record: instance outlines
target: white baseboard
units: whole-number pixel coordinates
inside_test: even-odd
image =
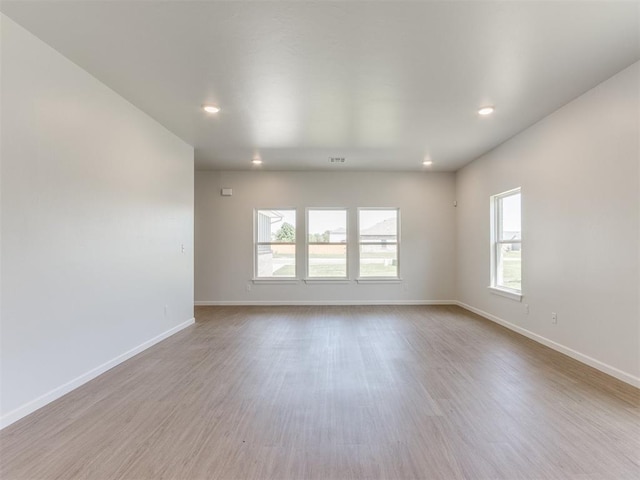
[[[477,314],[483,317],[531,339],[550,348],[566,355],[576,360],[633,386],[640,388],[640,378],[579,352],[519,326],[493,315],[459,301],[455,301],[457,305],[469,311]]]
[[[360,305],[365,306],[369,305],[373,306],[396,305],[455,305],[458,303],[453,300],[324,300],[320,301],[314,300],[271,301],[270,300],[260,301],[194,301],[195,306],[323,306],[347,306],[351,305],[356,306]]]
[[[156,344],[181,330],[195,323],[195,317],[184,322],[137,346],[130,350],[58,387],[0,417],[0,429],[2,429],[59,398],[71,391],[88,382],[103,373]]]

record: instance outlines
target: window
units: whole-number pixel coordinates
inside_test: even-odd
[[[492,213],[492,287],[501,290],[518,294],[518,300],[522,290],[521,257],[522,251],[521,216],[521,189],[517,188],[491,197]]]
[[[400,212],[398,208],[361,208],[357,210],[358,237],[349,233],[349,211],[345,208],[308,208],[306,212],[305,259],[306,279],[309,283],[331,281],[347,282],[350,277],[349,252],[358,248],[357,281],[399,281]],[[275,209],[254,209],[254,280],[280,280],[284,283],[295,282],[299,277],[296,262],[296,244],[303,241],[296,236],[296,208],[279,208]]]
[[[347,209],[308,209],[307,214],[308,237],[307,242],[307,277],[312,278],[347,278]]]
[[[399,224],[400,220],[399,209],[366,209],[358,210],[359,252],[359,277],[364,278],[368,277],[399,278]]]
[[[284,209],[274,210],[261,209],[255,211],[255,278],[296,278],[296,209]]]

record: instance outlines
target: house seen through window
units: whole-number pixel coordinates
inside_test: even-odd
[[[359,277],[388,277],[399,278],[399,209],[369,209],[361,208],[358,212],[359,246]]]
[[[255,210],[255,231],[256,235],[255,248],[255,273],[257,278],[288,278],[296,277],[296,209],[266,210]]]

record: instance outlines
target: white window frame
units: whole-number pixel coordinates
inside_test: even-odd
[[[320,283],[329,282],[343,283],[349,279],[349,244],[351,240],[350,236],[349,221],[349,209],[345,207],[308,207],[305,213],[305,283],[311,283],[316,282]],[[344,277],[311,277],[309,273],[309,260],[310,262],[309,247],[312,245],[344,245],[346,252],[346,272]],[[346,238],[345,242],[309,242],[309,212],[314,211],[332,211],[330,210],[344,211],[346,219]]]
[[[253,237],[253,257],[254,261],[253,276],[254,283],[298,283],[298,251],[297,244],[299,237],[299,228],[297,224],[297,209],[294,207],[262,207],[260,208],[254,208],[254,219],[253,224],[254,228]],[[258,222],[258,213],[261,211],[280,211],[285,210],[293,211],[296,219],[295,232],[296,242],[258,242],[259,229]],[[274,276],[265,277],[258,276],[258,251],[260,246],[270,245],[293,245],[295,248],[295,271],[294,276],[284,276],[280,277]]]
[[[501,207],[503,199],[515,195],[520,194],[521,198],[521,220],[522,218],[522,191],[521,186],[513,189],[494,195],[490,197],[490,215],[491,221],[490,225],[491,233],[491,273],[489,290],[495,294],[518,301],[522,301],[522,288],[519,290],[507,287],[502,285],[498,285],[498,262],[500,257],[499,250],[503,244],[520,244],[520,252],[522,252],[522,219],[521,226],[520,239],[501,239],[502,225],[502,214]],[[521,264],[520,277],[522,286],[522,262]]]
[[[356,280],[359,283],[365,283],[369,282],[374,283],[392,283],[401,282],[401,211],[399,207],[359,207],[357,210],[357,218],[356,237],[355,241],[357,246],[357,268],[358,276]],[[381,242],[377,243],[373,242],[362,243],[360,239],[360,211],[370,211],[374,210],[394,210],[397,212],[396,221],[396,237],[397,239],[395,243]],[[395,245],[397,256],[397,267],[395,276],[361,276],[361,245]]]

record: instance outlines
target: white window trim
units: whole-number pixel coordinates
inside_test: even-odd
[[[507,197],[517,194],[522,194],[522,188],[518,187],[495,195],[490,196],[490,211],[491,249],[490,284],[488,289],[491,293],[520,302],[523,296],[522,290],[511,289],[497,284],[497,272],[498,250],[499,246],[503,244],[517,244],[522,245],[522,238],[518,240],[504,240],[500,239],[500,213],[497,209],[500,200]],[[522,281],[522,265],[521,267],[521,283]]]
[[[307,207],[305,213],[305,248],[304,252],[305,274],[304,280],[306,284],[340,283],[345,284],[350,283],[349,254],[350,231],[349,224],[349,209],[346,207]],[[311,277],[309,274],[309,245],[344,245],[346,250],[346,274],[342,277]],[[318,210],[322,211],[331,210],[339,210],[345,212],[346,220],[346,242],[309,242],[309,211]]]
[[[252,282],[255,284],[294,284],[299,282],[298,272],[298,250],[297,245],[299,237],[298,231],[297,218],[297,207],[261,207],[259,208],[254,208],[253,231],[253,275]],[[286,210],[294,210],[296,217],[295,232],[296,242],[257,242],[258,226],[258,212],[262,210],[269,210],[273,211]],[[272,244],[283,245],[294,245],[296,253],[295,257],[295,272],[294,276],[272,277],[260,277],[257,272],[258,264],[258,246],[263,245],[274,245]]]
[[[398,278],[394,277],[360,277],[355,280],[359,284],[398,284],[403,283],[403,279],[399,277]]]
[[[254,278],[251,280],[253,284],[258,285],[263,284],[263,285],[267,284],[276,285],[294,285],[299,283],[299,279],[295,279],[290,277],[284,277],[280,278],[276,277],[270,278],[272,277],[262,277],[260,278]]]
[[[400,274],[401,274],[401,212],[399,207],[357,207],[357,220],[355,241],[357,248],[357,268],[358,276],[355,280],[359,283],[397,283],[402,281]],[[364,210],[396,210],[397,214],[396,220],[397,224],[396,238],[397,238],[396,242],[391,244],[387,243],[385,245],[396,245],[397,261],[397,276],[361,277],[360,274],[361,245],[364,245],[360,241],[360,212]],[[384,245],[381,241],[380,243],[363,243],[366,245]]]
[[[334,285],[339,284],[350,284],[353,282],[350,279],[341,277],[314,277],[310,278],[306,278],[303,280],[306,284],[313,285],[330,284]]]
[[[504,297],[521,303],[523,297],[522,293],[518,293],[517,291],[491,286],[488,287],[490,293]]]

